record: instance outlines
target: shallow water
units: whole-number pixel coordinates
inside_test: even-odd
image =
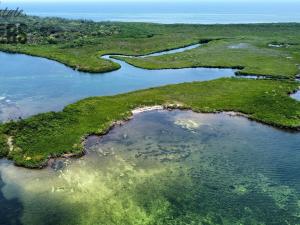
[[[291,95],[291,97],[295,99],[296,100],[300,101],[300,91],[297,91],[297,92]]]
[[[121,65],[121,69],[116,71],[102,74],[93,74],[80,72],[76,71],[57,62],[42,58],[18,54],[0,53],[0,122],[21,117],[25,118],[29,116],[44,112],[62,110],[64,106],[86,97],[95,96],[112,95],[157,86],[186,82],[210,80],[234,75],[235,70],[229,69],[194,68],[166,70],[146,70],[134,67],[124,62],[112,59]],[[200,45],[195,45],[184,48],[164,52],[159,54],[167,54],[184,51]],[[109,58],[108,55],[103,58]]]
[[[202,46],[204,44],[197,44],[189,46],[182,48],[176,49],[160,52],[147,55],[143,56],[140,57],[160,56],[168,54],[178,53],[194,49]]]
[[[0,164],[1,177],[0,182],[0,224],[28,224],[32,225],[49,224],[120,224],[246,224],[300,224],[300,134],[281,131],[240,117],[233,117],[223,114],[198,114],[188,111],[155,111],[138,114],[124,126],[116,127],[105,137],[90,137],[86,145],[88,153],[83,158],[70,160],[60,159],[51,162],[51,167],[43,170],[30,170],[13,166],[11,162],[2,160]]]

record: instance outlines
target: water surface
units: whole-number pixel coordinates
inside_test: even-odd
[[[296,100],[300,101],[300,91],[297,91],[297,92],[291,95],[291,97],[295,99]]]
[[[13,166],[11,162],[2,159],[0,165],[1,178],[0,183],[0,224],[13,224],[12,221],[21,222],[26,225],[79,224],[119,224],[226,224],[262,224],[271,225],[300,224],[300,134],[281,131],[240,117],[233,117],[223,114],[198,114],[188,111],[176,111],[171,112],[163,111],[154,111],[136,115],[133,120],[120,127],[116,127],[105,137],[90,137],[86,145],[88,154],[80,159],[59,159],[52,161],[49,168],[42,170],[30,170]]]
[[[9,3],[4,0],[1,4],[3,8],[7,6],[12,8],[19,7],[23,9],[27,14],[41,16],[45,17],[50,16],[78,19],[90,19],[96,21],[113,21],[136,22],[174,23],[207,24],[256,23],[293,22],[300,22],[300,15],[299,10],[300,6],[299,2],[295,0],[285,1],[228,1],[199,1],[195,0],[157,1],[103,1],[83,3],[77,2],[57,2],[53,3],[49,2],[33,2],[29,3],[25,1],[21,1],[17,3]]]
[[[171,84],[186,82],[210,80],[234,75],[235,70],[229,69],[196,68],[161,70],[147,70],[134,67],[124,62],[112,59],[121,65],[121,69],[113,72],[98,74],[94,74],[79,72],[67,67],[60,63],[46,59],[19,54],[0,53],[0,122],[6,121],[12,119],[16,119],[20,117],[25,118],[29,116],[44,112],[62,110],[66,105],[91,96],[99,96],[119,94],[141,89]],[[165,52],[159,54],[167,54],[184,51],[188,50],[192,48],[199,47],[199,45],[195,45],[184,48]],[[109,56],[104,57],[109,59]]]
[[[199,47],[203,45],[204,44],[197,44],[189,46],[182,48],[176,49],[160,52],[147,55],[143,56],[140,57],[144,58],[147,57],[160,56],[168,54],[171,54],[178,53],[194,49]]]

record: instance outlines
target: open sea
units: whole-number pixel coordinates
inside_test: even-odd
[[[133,2],[93,2],[87,3],[85,0],[80,3],[46,3],[42,1],[33,3],[27,3],[23,1],[16,3],[9,3],[5,0],[0,2],[0,9],[5,7],[14,8],[18,7],[24,10],[26,14],[41,16],[45,17],[50,16],[81,19],[88,19],[96,21],[127,21],[136,22],[173,23],[193,23],[208,24],[251,23],[289,22],[300,22],[300,1],[296,2],[277,1],[245,2],[202,2],[196,1],[150,2],[141,1]]]

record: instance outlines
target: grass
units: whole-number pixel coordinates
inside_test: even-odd
[[[24,45],[0,45],[0,49],[4,51],[29,54],[56,60],[78,70],[92,72],[104,72],[118,69],[119,65],[107,60],[99,59],[99,55],[110,53],[138,55],[184,46],[204,40],[214,40],[203,47],[182,53],[159,57],[137,58],[119,58],[137,66],[150,69],[193,67],[230,67],[239,68],[241,74],[269,75],[273,78],[290,78],[283,80],[253,80],[237,78],[226,78],[210,81],[178,84],[138,91],[120,95],[88,98],[68,106],[62,112],[51,112],[37,115],[27,119],[0,125],[0,157],[7,157],[20,166],[31,168],[39,168],[45,165],[49,157],[57,157],[68,153],[79,154],[83,152],[83,141],[86,136],[92,134],[105,134],[114,122],[130,118],[132,110],[138,107],[158,105],[178,107],[199,112],[214,113],[222,111],[233,111],[243,113],[251,119],[281,128],[296,130],[300,130],[300,103],[287,95],[299,88],[299,83],[292,81],[298,73],[300,24],[222,25],[168,25],[125,23],[102,24],[85,21],[72,21],[57,19],[29,18],[39,25],[31,27],[35,42]],[[117,157],[120,161],[111,161],[103,158],[105,167],[110,166],[104,170],[86,167],[81,168],[75,165],[64,172],[57,183],[56,190],[53,186],[53,179],[33,179],[20,184],[28,190],[32,190],[29,195],[39,204],[23,204],[26,209],[22,219],[29,224],[39,220],[44,222],[53,206],[61,216],[51,217],[48,223],[60,220],[77,223],[105,223],[110,220],[117,224],[147,224],[222,223],[222,216],[229,224],[238,219],[240,224],[245,223],[256,224],[266,222],[297,223],[297,198],[287,186],[272,185],[268,179],[262,179],[262,173],[258,178],[252,174],[242,174],[240,157],[233,163],[229,163],[225,152],[214,157],[213,151],[205,151],[208,155],[196,155],[193,170],[198,166],[203,177],[196,177],[194,182],[184,172],[186,168],[181,166],[176,170],[166,171],[150,163],[155,170],[134,170],[130,162]],[[67,194],[61,193],[62,179],[66,181],[65,186],[73,185],[80,190]],[[269,47],[270,43],[285,44],[280,48]],[[13,150],[8,147],[8,137],[12,138]],[[241,201],[248,206],[240,210]],[[46,194],[37,197],[35,191]],[[258,204],[257,199],[267,204]],[[292,203],[290,207],[281,203]],[[104,27],[108,27],[109,32],[105,32]],[[101,194],[95,196],[95,191]]]
[[[198,48],[180,53],[161,56],[141,58],[113,57],[125,61],[128,63],[141,68],[150,69],[186,68],[194,67],[239,68],[238,74],[243,75],[264,75],[276,78],[293,78],[299,73],[298,63],[300,59],[298,56],[293,56],[292,51],[292,47],[282,50],[273,47],[269,47],[267,43],[263,46],[259,46],[262,42],[259,40],[244,39],[236,39],[216,40]]]
[[[19,46],[21,45],[13,46],[7,45],[6,47],[2,45],[2,51],[13,53],[21,53],[29,55],[37,56],[46,58],[54,60],[64,64],[74,69],[85,72],[96,73],[106,72],[118,69],[121,67],[119,65],[109,60],[99,59],[99,55],[94,51],[92,46],[83,48],[78,48],[62,49],[55,46],[50,45],[34,46]]]
[[[299,72],[300,53],[300,24],[293,23],[281,24],[217,25],[186,25],[182,24],[166,25],[143,23],[101,23],[53,18],[42,18],[26,16],[19,18],[12,18],[13,22],[21,22],[28,25],[28,44],[0,44],[0,50],[15,53],[21,53],[53,59],[78,70],[97,73],[111,71],[120,68],[118,64],[108,60],[101,59],[100,55],[111,54],[141,55],[194,44],[206,40],[212,40],[203,46],[186,52],[155,57],[137,58],[117,57],[136,66],[149,69],[195,67],[227,67],[238,68],[240,74],[266,75],[275,78],[283,78],[294,79]],[[66,107],[62,112],[41,114],[28,119],[2,125],[0,132],[0,151],[2,155],[6,155],[19,165],[29,167],[41,167],[48,157],[60,156],[65,153],[81,153],[83,148],[82,141],[85,136],[91,134],[104,134],[114,121],[127,119],[131,115],[130,111],[136,107],[160,104],[180,103],[186,108],[201,112],[235,111],[247,114],[252,119],[280,127],[295,129],[300,128],[300,103],[290,98],[287,94],[297,89],[298,83],[290,81],[232,79],[220,79],[214,81],[173,85],[109,97],[98,97],[86,99]],[[14,151],[8,152],[6,137],[13,136]],[[282,45],[280,47],[270,47],[270,43]]]
[[[212,81],[188,83],[173,85],[145,90],[114,96],[89,98],[68,106],[61,112],[54,113],[54,112],[42,114],[23,120],[17,122],[13,122],[3,125],[5,134],[13,137],[14,150],[8,154],[8,157],[13,160],[17,165],[29,167],[41,167],[49,157],[59,156],[65,153],[73,153],[77,154],[82,152],[83,148],[82,144],[83,138],[90,134],[102,134],[106,132],[115,121],[128,119],[131,115],[131,110],[143,106],[181,104],[183,108],[191,109],[198,112],[207,112],[234,111],[246,114],[252,119],[268,124],[280,127],[295,129],[300,128],[300,103],[287,95],[297,89],[299,84],[291,81],[261,80],[253,80],[233,78],[226,78]]]
[[[42,19],[37,17],[21,17],[21,21],[29,26],[28,43],[24,45],[1,44],[0,50],[9,52],[22,53],[53,59],[81,71],[97,73],[120,69],[119,65],[108,60],[100,59],[99,55],[112,54],[141,55],[184,46],[197,43],[203,40],[216,40],[203,47],[182,53],[165,56],[129,59],[130,58],[121,58],[129,63],[142,68],[153,69],[195,67],[228,67],[241,68],[240,74],[270,75],[274,77],[294,78],[299,72],[298,66],[300,59],[299,47],[300,25],[295,23],[279,24],[223,25],[186,25],[182,24],[168,25],[141,23],[99,23],[88,21],[67,20],[51,18]],[[286,44],[281,48],[269,47],[270,43]]]
[[[166,46],[165,43],[169,41],[168,38],[157,40],[160,38],[153,38],[151,41],[137,38],[138,39],[116,39],[112,38],[108,40],[104,38],[101,42],[94,45],[87,44],[82,47],[65,47],[65,45],[51,45],[47,44],[39,45],[1,45],[0,50],[3,51],[13,53],[21,53],[34,56],[38,56],[54,60],[64,64],[74,69],[85,72],[96,73],[101,73],[116,70],[120,68],[118,64],[111,61],[99,58],[101,55],[118,53],[121,54],[129,54],[136,55],[159,51],[165,48],[169,49],[191,44],[192,43],[197,43],[196,39],[181,40],[180,36],[177,37],[172,44]]]

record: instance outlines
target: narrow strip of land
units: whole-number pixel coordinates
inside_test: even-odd
[[[239,112],[247,115],[251,119],[282,128],[299,129],[300,125],[300,102],[290,98],[288,94],[296,90],[299,86],[298,82],[288,81],[262,80],[254,80],[235,78],[225,78],[211,81],[179,84],[145,90],[114,96],[89,98],[68,106],[62,112],[41,114],[28,119],[17,122],[12,122],[4,125],[2,133],[13,138],[13,143],[14,149],[7,154],[9,158],[15,161],[17,165],[29,167],[40,167],[47,161],[48,157],[53,157],[68,153],[81,154],[83,150],[82,144],[85,137],[91,134],[104,134],[111,126],[114,122],[128,119],[131,115],[131,111],[136,108],[147,106],[159,105],[172,106],[187,109],[191,109],[197,112],[209,112],[232,111]],[[2,153],[8,150],[4,145],[0,145]]]
[[[109,54],[131,55],[136,56],[149,54],[207,41],[207,45],[185,51],[166,55],[154,55],[146,57],[115,57],[133,65],[144,69],[185,68],[198,67],[237,68],[242,75],[267,75],[270,80],[256,80],[233,78],[227,78],[210,81],[179,84],[145,90],[114,96],[88,98],[66,107],[62,112],[41,114],[27,119],[0,125],[0,156],[6,156],[14,161],[18,165],[35,168],[43,166],[49,157],[55,157],[67,153],[80,154],[83,150],[82,144],[85,137],[91,134],[104,134],[114,122],[130,118],[132,110],[141,107],[159,105],[191,109],[197,112],[212,112],[229,111],[240,112],[250,118],[276,127],[299,130],[300,124],[300,103],[288,95],[300,88],[298,83],[293,80],[299,75],[300,55],[300,24],[291,23],[285,24],[218,25],[186,25],[182,24],[170,25],[139,23],[99,23],[88,21],[67,20],[56,18],[49,18],[26,17],[12,18],[10,22],[16,22],[25,23],[28,27],[28,44],[0,44],[0,50],[10,52],[39,56],[58,61],[77,70],[95,73],[100,73],[120,69],[118,63],[99,57]]]
[[[30,28],[28,32],[28,43],[23,45],[5,44],[0,44],[0,50],[10,52],[39,56],[58,61],[77,70],[93,73],[101,73],[119,69],[121,65],[106,59],[100,59],[98,56],[112,54],[131,55],[135,56],[148,54],[213,40],[203,47],[192,49],[186,52],[163,55],[156,55],[140,58],[119,58],[135,66],[147,69],[179,68],[196,67],[239,68],[242,75],[266,75],[276,78],[285,78],[294,79],[296,75],[300,73],[299,69],[300,57],[299,49],[300,25],[295,23],[277,24],[216,25],[187,25],[183,24],[171,25],[140,23],[98,23],[89,21],[67,20],[55,18],[44,18],[26,16],[18,18],[12,18],[13,22],[20,22],[25,24]]]

